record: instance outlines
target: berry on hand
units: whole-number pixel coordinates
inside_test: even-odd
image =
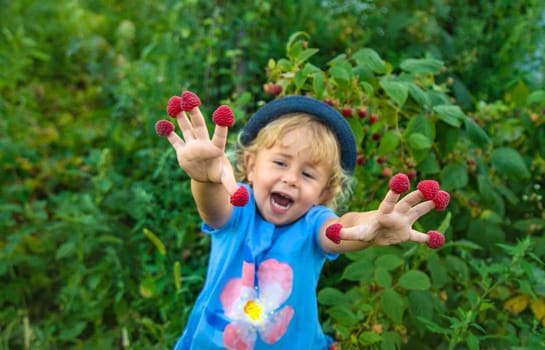
[[[340,244],[341,240],[340,236],[340,232],[342,228],[341,224],[336,223],[336,224],[329,225],[326,229],[326,237],[328,238],[336,244]]]
[[[237,190],[230,198],[230,202],[232,205],[241,207],[244,206],[248,203],[249,199],[249,195],[246,188],[244,186],[240,186]]]
[[[410,184],[409,179],[407,175],[402,173],[398,173],[390,179],[389,185],[390,189],[391,190],[397,194],[401,194],[406,192],[410,189]]]
[[[167,104],[167,113],[170,117],[175,118],[176,118],[177,114],[181,112],[182,110],[181,104],[182,98],[178,96],[172,96],[169,100]]]
[[[212,119],[215,124],[219,126],[226,127],[230,127],[234,125],[234,115],[230,107],[226,105],[221,105],[213,112]]]
[[[184,91],[182,94],[181,99],[181,109],[184,111],[191,111],[192,109],[201,105],[201,102],[198,96],[192,92],[188,91]]]
[[[439,191],[440,187],[438,182],[434,180],[423,180],[418,183],[417,188],[422,194],[423,197],[427,200],[433,200]]]
[[[166,120],[160,120],[155,123],[155,130],[158,136],[165,137],[172,133],[174,129],[174,126],[170,121]]]
[[[433,201],[435,205],[435,209],[439,211],[441,211],[445,209],[448,205],[450,200],[450,195],[448,192],[440,190],[437,194],[433,199]]]
[[[427,234],[428,234],[428,240],[427,244],[429,248],[434,249],[440,248],[444,244],[445,240],[445,237],[439,232],[434,230],[430,230]]]

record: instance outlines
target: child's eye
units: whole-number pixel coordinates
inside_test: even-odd
[[[303,174],[303,176],[310,179],[314,179],[314,175],[310,172],[304,171]]]
[[[281,166],[285,166],[286,163],[284,161],[280,160],[275,160],[272,162],[276,165]]]

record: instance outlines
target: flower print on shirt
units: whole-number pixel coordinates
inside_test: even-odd
[[[258,334],[266,344],[272,344],[278,341],[285,333],[294,314],[293,307],[289,306],[280,307],[292,293],[293,271],[289,264],[281,263],[274,259],[264,260],[259,266],[257,275],[258,283],[256,287],[254,282],[255,270],[255,264],[244,261],[243,266],[242,277],[229,280],[220,296],[220,300],[226,314],[231,321],[224,330],[223,342],[226,348],[230,350],[253,350]]]

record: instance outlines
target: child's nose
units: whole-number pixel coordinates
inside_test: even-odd
[[[295,185],[297,182],[297,173],[294,171],[286,171],[282,178],[282,181],[287,184],[291,186]]]

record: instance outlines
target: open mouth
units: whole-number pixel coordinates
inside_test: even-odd
[[[272,193],[271,198],[271,203],[273,207],[279,210],[286,210],[290,208],[293,203],[293,201],[290,197],[280,193]]]

